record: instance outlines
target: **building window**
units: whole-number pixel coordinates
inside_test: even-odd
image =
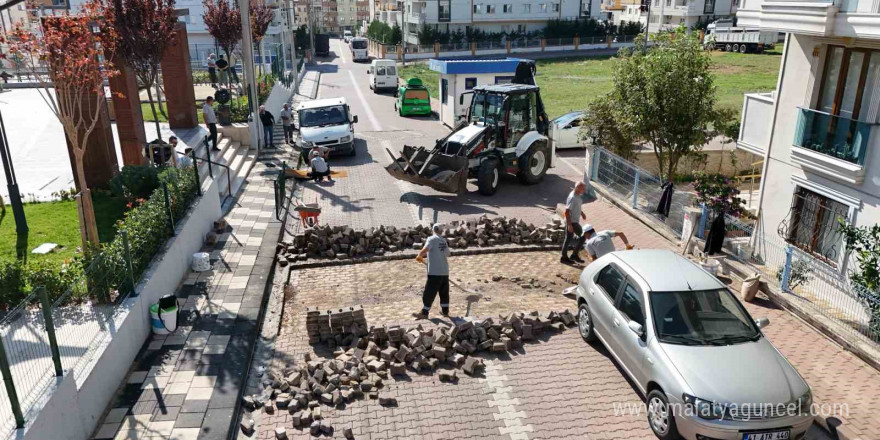
[[[473,9],[473,13],[476,14],[480,14],[482,11],[482,4],[474,4]]]
[[[507,84],[511,83],[514,78],[513,76],[496,76],[494,79],[494,83],[497,84]]]
[[[539,5],[541,12],[546,13],[547,11],[547,5],[546,3],[542,3]]]
[[[486,5],[486,13],[489,14],[494,14],[496,9],[495,5]]]
[[[449,22],[451,19],[451,0],[440,0],[438,3],[438,21],[443,22]]]
[[[523,4],[523,12],[526,13],[530,13],[531,11],[531,4]]]
[[[513,12],[513,8],[512,4],[504,4],[503,7],[503,13],[507,14]]]
[[[847,221],[849,206],[820,194],[798,186],[793,196],[789,214],[779,225],[778,232],[785,240],[802,250],[833,264],[837,259],[843,246],[842,239],[838,226],[841,221]]]
[[[560,8],[560,4],[558,3],[553,3],[553,12],[559,12]]]
[[[477,86],[477,78],[473,77],[470,78],[465,78],[465,88],[466,90],[470,90]]]
[[[705,0],[704,9],[704,14],[714,14],[715,6],[715,0]]]

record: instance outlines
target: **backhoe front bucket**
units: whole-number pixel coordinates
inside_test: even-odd
[[[458,155],[449,155],[441,152],[437,149],[429,151],[422,147],[414,147],[405,145],[400,157],[395,157],[391,151],[386,149],[393,162],[385,167],[389,174],[397,179],[429,187],[441,192],[454,193],[464,193],[466,189],[468,173],[468,161],[466,157]]]

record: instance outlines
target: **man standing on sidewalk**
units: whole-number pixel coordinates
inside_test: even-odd
[[[264,138],[264,145],[267,147],[272,147],[274,148],[273,131],[275,121],[274,116],[261,105],[259,108],[259,114],[260,120],[263,126]]]
[[[436,296],[439,291],[441,311],[443,316],[449,316],[449,272],[448,259],[450,252],[446,239],[440,235],[442,229],[438,223],[432,226],[433,235],[427,239],[424,246],[416,258],[419,263],[424,263],[424,259],[427,255],[427,279],[423,293],[423,310],[412,315],[417,319],[426,319]]]
[[[582,182],[577,182],[573,190],[568,196],[566,203],[566,209],[564,213],[564,218],[566,229],[566,235],[562,247],[561,263],[570,264],[573,262],[583,263],[584,261],[578,255],[579,250],[583,248],[585,237],[582,229],[580,225],[580,219],[587,219],[582,210],[586,185]],[[572,244],[574,244],[574,249],[571,256],[568,255],[568,251]]]
[[[284,131],[284,136],[285,142],[289,145],[293,144],[294,137],[293,133],[294,129],[293,120],[293,115],[291,109],[289,108],[289,104],[285,103],[280,113],[281,118]]]
[[[204,121],[209,131],[209,135],[208,139],[212,142],[213,147],[212,151],[218,151],[220,150],[217,144],[217,118],[214,110],[212,106],[214,100],[213,96],[208,96],[206,99],[202,109]]]

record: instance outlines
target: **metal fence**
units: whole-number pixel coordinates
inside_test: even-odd
[[[137,208],[146,210],[137,230],[130,230],[123,222],[114,240],[104,244],[101,251],[85,255],[85,265],[80,276],[56,298],[42,286],[38,286],[19,304],[8,312],[0,321],[0,370],[5,385],[0,395],[0,420],[4,435],[24,426],[27,413],[44,395],[49,386],[59,377],[72,374],[78,386],[82,384],[98,354],[116,331],[117,319],[123,311],[119,306],[128,297],[137,295],[136,287],[155,254],[174,233],[174,227],[201,191],[202,178],[198,167],[187,167],[168,174],[157,190]]]
[[[832,262],[824,255],[818,255],[794,241],[789,242],[775,229],[767,230],[758,222],[725,214],[725,235],[723,249],[726,256],[747,265],[779,290],[790,300],[813,316],[821,317],[826,326],[852,344],[867,348],[864,352],[880,361],[880,307],[880,293],[871,291],[850,281],[850,276],[855,267],[853,260],[845,256]],[[667,229],[681,239],[686,208],[697,208],[701,210],[700,221],[696,228],[696,235],[702,239],[716,215],[704,206],[696,205],[696,194],[678,189],[674,192],[668,216],[658,214],[657,209],[662,193],[659,178],[630,162],[602,148],[596,147],[591,157],[591,179],[606,188],[612,197],[642,213],[644,217]]]

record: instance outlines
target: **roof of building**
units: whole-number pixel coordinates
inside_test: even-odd
[[[614,252],[613,255],[621,262],[628,266],[642,277],[649,286],[651,291],[658,292],[681,291],[693,290],[697,291],[723,288],[724,286],[719,280],[696,264],[676,253],[669,250],[648,249],[646,250],[634,250]]]
[[[346,103],[345,98],[340,97],[338,98],[333,98],[319,99],[307,101],[301,103],[297,106],[296,110],[297,110],[326,107],[337,105],[345,105]]]
[[[429,68],[442,74],[483,74],[500,73],[514,73],[521,59],[516,58],[488,59],[479,59],[477,60],[471,59],[441,58],[429,60]]]
[[[505,83],[507,84],[495,84],[481,85],[474,88],[476,90],[498,93],[503,93],[507,94],[516,93],[523,93],[528,91],[539,90],[538,86],[522,84]]]

